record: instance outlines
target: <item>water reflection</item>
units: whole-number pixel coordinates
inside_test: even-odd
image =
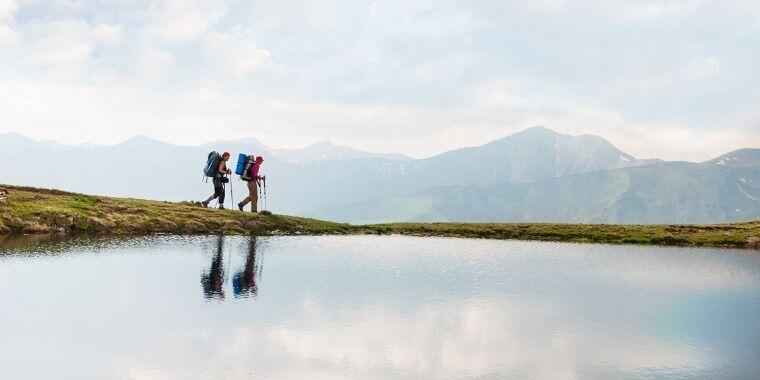
[[[223,267],[224,245],[224,237],[219,235],[216,239],[215,251],[209,269],[204,272],[201,276],[201,282],[205,298],[210,299],[217,299],[221,300],[225,298],[224,289],[223,289],[225,273]]]
[[[261,278],[263,267],[257,260],[256,248],[257,244],[257,240],[255,235],[248,240],[248,251],[244,267],[233,276],[232,283],[234,296],[237,298],[256,297],[258,293],[257,277]]]
[[[205,299],[225,300],[225,287],[227,287],[229,282],[228,274],[230,262],[230,252],[225,252],[224,245],[225,238],[221,236],[216,238],[210,265],[201,275],[201,282]],[[257,255],[257,238],[253,236],[247,240],[247,253],[245,262],[243,266],[240,270],[236,271],[231,280],[232,291],[235,298],[244,298],[251,297],[255,298],[258,294],[258,289],[257,278],[260,280],[263,268]],[[228,257],[227,262],[228,269],[225,271],[225,254]]]
[[[278,237],[157,236],[104,242],[40,245],[19,240],[0,250],[0,378],[101,378],[128,379],[201,378],[360,378],[365,379],[522,378],[760,378],[760,254],[748,251],[615,246],[397,237]],[[262,290],[261,275],[264,255],[267,261],[266,291]]]

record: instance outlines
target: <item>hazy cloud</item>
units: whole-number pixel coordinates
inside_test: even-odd
[[[478,144],[538,124],[572,134],[591,133],[601,135],[635,156],[701,160],[739,147],[760,146],[760,68],[760,55],[760,5],[754,2],[682,1],[451,1],[256,1],[68,1],[0,1],[0,77],[5,85],[1,93],[0,131],[16,131],[38,138],[77,142],[111,143],[141,133],[179,143],[199,143],[220,137],[254,137],[277,146],[293,146],[326,139],[375,151],[398,151],[420,157],[460,146]]]
[[[226,12],[226,8],[218,3],[210,1],[197,1],[168,0],[153,2],[144,13],[145,19],[144,31],[151,37],[167,42],[177,42],[186,41],[198,38],[208,31],[211,26]]]
[[[17,8],[17,4],[15,0],[0,0],[0,21],[4,20],[8,18],[13,15]]]

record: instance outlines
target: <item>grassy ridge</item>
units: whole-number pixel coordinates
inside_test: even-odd
[[[624,244],[643,244],[758,248],[760,244],[760,221],[743,223],[712,225],[607,225],[528,223],[489,223],[485,224],[459,223],[402,223],[358,226],[290,216],[253,214],[236,211],[224,211],[203,208],[196,204],[185,202],[177,203],[94,196],[59,191],[21,187],[0,186],[9,192],[0,203],[0,234],[23,233],[91,233],[119,235],[161,233],[182,234],[214,234],[218,233],[270,235],[325,234],[384,234],[501,239],[513,239]]]
[[[350,233],[351,226],[321,221],[311,219],[276,215],[259,215],[234,211],[222,211],[187,202],[178,203],[95,196],[43,189],[4,186],[9,192],[6,200],[0,204],[0,233],[51,233],[55,232],[72,233],[133,234],[163,233],[184,234],[228,233],[233,234],[329,234]]]

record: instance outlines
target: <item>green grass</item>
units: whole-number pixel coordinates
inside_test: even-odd
[[[247,234],[270,235],[367,234],[400,234],[405,235],[497,239],[511,239],[622,244],[759,248],[760,243],[760,221],[743,223],[708,225],[620,225],[596,224],[507,223],[397,223],[359,226],[269,213],[256,214],[227,210],[206,209],[195,203],[185,202],[177,203],[94,196],[51,190],[22,187],[1,186],[9,191],[8,198],[0,203],[0,234],[23,233],[88,233],[114,235],[127,235],[161,233],[178,234]]]

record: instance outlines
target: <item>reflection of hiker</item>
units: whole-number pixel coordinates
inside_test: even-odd
[[[252,205],[251,211],[255,213],[258,209],[258,181],[262,180],[266,181],[266,176],[260,176],[259,173],[260,168],[264,161],[263,157],[257,155],[253,164],[248,168],[249,172],[247,176],[245,176],[249,192],[249,196],[245,198],[242,202],[238,203],[238,207],[240,211],[250,202]]]
[[[219,161],[218,165],[216,165],[216,170],[206,174],[209,176],[213,176],[214,193],[206,200],[201,203],[206,208],[211,200],[218,198],[219,209],[224,209],[225,189],[224,184],[230,180],[224,176],[232,172],[227,168],[226,163],[230,157],[230,152],[224,152]],[[212,152],[209,156],[209,161],[212,161],[212,155],[216,152]]]
[[[207,272],[201,274],[201,281],[205,298],[209,299],[213,298],[220,299],[224,299],[223,283],[224,278],[223,263],[223,237],[219,235],[215,254],[212,259],[211,265]]]
[[[256,236],[251,236],[249,243],[249,250],[245,265],[242,271],[237,272],[234,276],[232,281],[233,287],[233,292],[236,297],[256,296],[258,292],[258,286],[256,282],[257,272],[261,268],[257,265],[256,244]],[[259,279],[260,277],[260,273],[258,273]]]

